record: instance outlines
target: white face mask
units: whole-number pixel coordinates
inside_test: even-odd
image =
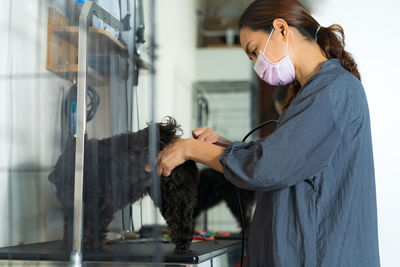
[[[263,51],[260,51],[255,64],[254,69],[258,76],[267,83],[273,86],[286,85],[295,80],[295,72],[294,67],[289,57],[288,52],[288,39],[286,46],[286,56],[279,61],[274,63],[269,60],[264,54],[268,43],[272,35],[274,28],[273,28],[270,33],[266,43]]]

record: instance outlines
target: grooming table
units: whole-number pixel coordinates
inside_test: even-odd
[[[83,266],[152,266],[161,261],[164,266],[223,266],[233,266],[240,264],[241,248],[241,241],[237,240],[217,240],[198,242],[192,242],[191,251],[187,253],[177,254],[173,252],[175,245],[170,242],[143,241],[139,240],[124,240],[120,242],[105,245],[103,249],[93,250],[87,250],[83,252]],[[0,248],[0,266],[68,266],[70,253],[61,249],[61,241],[48,242],[8,247]],[[155,258],[154,255],[159,255],[163,258]]]

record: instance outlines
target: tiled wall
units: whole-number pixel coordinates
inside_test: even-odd
[[[207,125],[224,137],[232,141],[241,141],[247,132],[251,130],[251,126],[253,110],[251,98],[252,94],[249,81],[221,81],[205,82],[196,83],[194,89],[198,94],[202,95],[207,99],[209,112]],[[208,230],[217,231],[223,231],[238,232],[241,230],[240,225],[232,215],[225,202],[221,202],[220,204],[212,208],[207,211],[207,224]],[[197,227],[204,227],[204,217],[199,217]]]

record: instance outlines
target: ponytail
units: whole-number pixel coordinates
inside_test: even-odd
[[[356,62],[354,60],[351,54],[344,50],[345,42],[345,38],[343,29],[339,24],[334,24],[326,28],[322,26],[316,35],[316,39],[318,44],[323,51],[325,55],[328,59],[331,58],[337,58],[340,62],[343,67],[357,77],[361,81],[360,73],[359,73]]]

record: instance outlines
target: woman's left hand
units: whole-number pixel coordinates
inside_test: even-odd
[[[158,175],[163,176],[169,176],[174,168],[184,163],[188,158],[187,153],[188,147],[188,143],[189,139],[183,139],[181,138],[167,145],[163,150],[159,152],[157,159],[158,163],[158,167],[157,169]],[[145,168],[145,171],[150,172],[151,168],[148,164]]]

